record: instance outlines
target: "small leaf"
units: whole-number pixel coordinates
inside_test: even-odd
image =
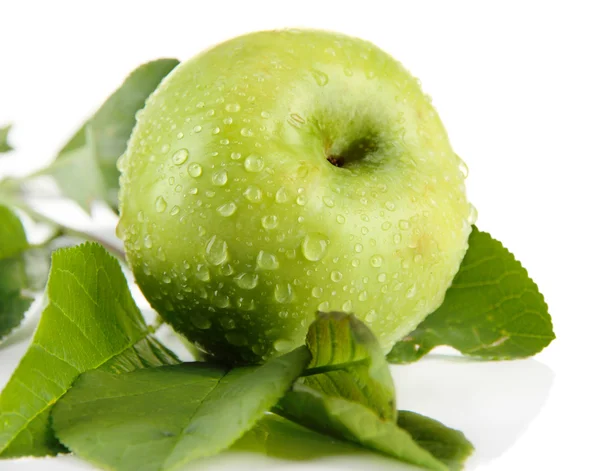
[[[54,437],[49,424],[50,407],[68,390],[75,378],[83,372],[100,367],[114,357],[131,348],[147,335],[147,328],[140,313],[131,296],[124,276],[116,260],[97,244],[85,244],[81,246],[54,251],[46,295],[47,305],[44,310],[32,343],[0,396],[0,457],[12,457],[30,455],[40,456],[59,452],[63,449]]]
[[[405,363],[416,361],[438,345],[449,345],[464,354],[492,360],[522,358],[536,354],[548,345],[555,337],[548,308],[536,285],[528,276],[526,271],[510,252],[488,234],[480,231],[474,226],[469,241],[469,248],[459,270],[446,294],[443,304],[404,339],[396,344],[388,356],[388,361],[395,363]]]
[[[21,252],[27,249],[29,245],[26,236],[24,229],[20,220],[9,208],[0,204],[0,259],[8,258]]]
[[[385,357],[376,338],[368,328],[354,316],[342,313],[333,312],[328,314],[320,313],[309,328],[306,343],[312,354],[312,360],[300,381],[316,390],[321,391],[330,396],[339,396],[369,407],[384,419],[395,420],[396,415],[394,383]]]
[[[25,260],[22,254],[29,246],[24,229],[18,217],[7,207],[0,205],[0,341],[6,337],[9,333],[21,324],[25,313],[33,301],[30,297],[23,295],[23,289],[27,287],[28,283]]]
[[[337,397],[328,396],[307,386],[297,382],[273,410],[278,414],[303,426],[336,438],[348,440],[370,449],[393,457],[405,462],[433,470],[446,471],[448,468],[414,440],[409,433],[398,427],[394,421],[381,419],[374,411],[361,404]]]
[[[138,110],[142,109],[148,96],[153,92],[161,81],[179,62],[174,59],[160,59],[140,66],[130,74],[118,90],[113,93],[91,119],[84,124],[58,154],[55,162],[44,172],[53,176],[66,196],[77,202],[83,209],[88,210],[91,202],[95,200],[105,200],[116,210],[118,204],[117,195],[119,184],[119,172],[116,165],[117,160],[125,151],[128,140],[136,121],[135,115]]]
[[[13,150],[13,149],[8,142],[8,135],[12,126],[10,125],[0,128],[0,153],[5,153],[10,151]]]
[[[415,442],[428,451],[436,458],[446,464],[450,471],[457,471],[461,470],[466,460],[473,452],[473,445],[468,441],[463,433],[454,429],[447,427],[440,422],[413,412],[405,411],[398,411],[397,425],[410,434]]]
[[[194,459],[215,454],[229,447],[256,423],[283,395],[305,367],[310,357],[306,348],[302,347],[283,356],[273,359],[258,367],[246,367],[231,369],[206,363],[191,363],[141,370],[119,375],[96,371],[83,374],[73,387],[55,407],[52,414],[55,433],[62,443],[78,455],[107,469],[122,470],[142,469],[147,471],[175,469]]]

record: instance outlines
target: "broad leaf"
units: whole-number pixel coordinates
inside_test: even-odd
[[[457,430],[447,427],[438,421],[413,412],[405,411],[398,411],[397,425],[410,434],[415,442],[428,451],[436,458],[446,464],[450,471],[457,471],[461,470],[466,460],[473,452],[473,445],[468,441],[463,433]]]
[[[85,371],[97,368],[134,346],[147,335],[147,329],[143,319],[129,292],[125,278],[116,260],[97,244],[87,244],[54,252],[46,294],[47,305],[44,310],[32,343],[0,396],[0,457],[53,454],[63,449],[54,437],[49,425],[50,408],[68,390],[75,378]]]
[[[261,366],[230,369],[206,363],[187,363],[174,366],[147,369],[119,375],[96,371],[83,374],[52,412],[54,430],[61,442],[78,455],[107,469],[122,470],[142,469],[147,471],[175,469],[194,459],[215,454],[229,447],[256,423],[285,393],[307,364],[310,356],[306,348],[302,347],[272,360]]]
[[[307,336],[306,343],[312,354],[312,360],[301,381],[307,385],[330,396],[339,396],[368,406],[384,419],[395,420],[396,415],[394,383],[385,357],[374,335],[362,322],[352,315],[334,312],[325,314],[319,313],[316,320],[311,324]]]
[[[443,304],[423,321],[414,331],[396,345],[388,355],[388,361],[395,363],[405,363],[417,360],[439,345],[448,345],[465,354],[491,360],[522,358],[536,354],[548,345],[555,337],[548,308],[536,285],[528,276],[527,272],[508,250],[488,234],[474,227],[469,240],[469,248],[458,272],[446,294]]]
[[[144,105],[147,98],[156,88],[161,81],[179,62],[174,59],[161,59],[144,64],[132,72],[119,89],[114,92],[96,113],[71,139],[59,153],[55,162],[44,172],[53,176],[65,195],[77,202],[83,209],[88,210],[91,202],[99,199],[107,201],[113,208],[117,209],[117,198],[119,174],[116,163],[125,150],[128,140],[136,121],[135,115]]]
[[[17,216],[5,206],[0,205],[0,341],[5,337],[22,322],[25,313],[30,306],[33,300],[23,294],[23,290],[28,284],[26,267],[22,252],[28,248],[28,242],[21,222]]]
[[[273,410],[278,414],[303,426],[339,439],[344,439],[358,444],[370,449],[393,457],[405,462],[433,470],[444,471],[448,469],[446,465],[434,457],[430,452],[423,448],[412,438],[410,434],[397,426],[395,421],[383,420],[373,411],[364,405],[338,397],[328,396],[307,386],[297,382]]]
[[[11,127],[11,125],[9,125],[4,127],[0,128],[0,153],[3,153],[11,151],[13,149],[8,142],[8,135],[10,131]]]

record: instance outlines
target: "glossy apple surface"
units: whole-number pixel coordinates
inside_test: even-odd
[[[465,166],[453,152],[439,117],[417,82],[395,59],[368,42],[333,33],[303,30],[262,32],[239,37],[208,50],[177,67],[160,85],[141,113],[120,167],[122,171],[119,230],[138,284],[154,308],[179,332],[227,362],[253,363],[302,344],[307,329],[317,310],[352,312],[368,324],[387,350],[438,307],[466,251],[472,213],[464,191]]]

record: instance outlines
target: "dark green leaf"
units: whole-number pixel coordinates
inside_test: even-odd
[[[445,297],[443,304],[403,340],[396,344],[388,356],[388,361],[395,363],[405,363],[417,360],[438,345],[448,345],[465,354],[485,359],[510,359],[527,357],[536,354],[548,345],[555,337],[548,308],[536,285],[528,276],[526,271],[510,252],[488,234],[474,227],[469,240],[469,248],[458,272]]]
[[[405,462],[433,470],[446,471],[448,467],[433,456],[430,452],[423,448],[412,438],[410,434],[398,427],[394,421],[381,419],[374,411],[361,404],[337,397],[328,396],[307,386],[297,382],[291,391],[287,393],[274,409],[276,413],[303,426],[336,438],[343,439],[356,443],[370,449],[393,457]]]
[[[147,98],[156,88],[161,81],[179,62],[174,59],[161,59],[144,64],[132,72],[119,89],[114,92],[96,113],[71,139],[59,153],[54,164],[49,167],[46,172],[54,177],[65,195],[77,202],[83,209],[88,210],[92,200],[105,200],[116,210],[119,174],[116,164],[117,160],[125,150],[130,135],[135,124],[135,115],[144,105]]]
[[[51,271],[46,292],[46,305],[32,343],[0,396],[0,456],[7,457],[54,454],[62,449],[54,437],[49,425],[50,408],[69,388],[76,377],[83,372],[100,367],[114,357],[131,348],[147,335],[147,328],[140,313],[129,292],[126,281],[116,260],[97,244],[86,244],[73,248],[58,250],[53,254]]]
[[[397,422],[398,426],[410,434],[415,442],[428,451],[436,458],[446,464],[450,471],[457,471],[461,470],[466,460],[473,451],[473,446],[466,438],[462,432],[447,427],[441,423],[435,420],[413,412],[405,411],[398,411],[398,417]]]
[[[369,407],[384,419],[395,420],[396,415],[394,383],[385,357],[375,337],[363,323],[352,315],[334,312],[325,314],[320,312],[309,328],[306,343],[312,354],[312,359],[308,369],[301,380],[305,384],[330,396],[339,396]]]
[[[23,290],[28,284],[25,261],[22,252],[28,248],[28,242],[21,222],[17,216],[5,206],[0,205],[0,341],[7,336],[10,332],[21,324],[25,313],[32,303],[32,298],[24,295]]]
[[[206,363],[191,363],[141,370],[119,375],[96,371],[83,374],[73,387],[55,407],[52,415],[54,429],[61,442],[78,455],[107,469],[122,470],[142,469],[147,471],[174,469],[194,459],[215,454],[229,447],[256,423],[285,393],[309,361],[310,355],[304,346],[283,356],[271,360],[262,366],[228,369]]]
[[[8,142],[8,135],[10,131],[11,127],[11,125],[9,125],[4,127],[0,128],[0,153],[3,153],[11,151],[13,149]]]

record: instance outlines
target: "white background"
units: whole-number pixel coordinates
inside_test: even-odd
[[[54,153],[134,67],[145,61],[164,56],[185,59],[215,43],[248,31],[294,26],[331,29],[368,39],[394,55],[424,84],[445,123],[455,150],[469,164],[468,193],[479,212],[479,227],[502,241],[524,264],[545,295],[552,313],[558,339],[534,360],[499,363],[479,363],[430,359],[408,367],[394,367],[400,406],[431,415],[465,431],[479,449],[468,468],[486,470],[597,469],[598,405],[596,342],[600,328],[598,231],[600,132],[599,14],[595,2],[497,2],[305,1],[116,2],[4,1],[1,8],[0,46],[0,123],[15,122],[12,140],[19,152],[0,160],[0,176],[25,173],[50,161]],[[207,471],[231,469],[370,469],[394,469],[392,461],[368,458],[330,458],[306,463],[280,462],[259,457],[227,456],[202,464]],[[1,461],[2,470],[90,469],[75,457],[50,460]],[[26,344],[14,342],[0,351],[0,386],[6,382]]]

